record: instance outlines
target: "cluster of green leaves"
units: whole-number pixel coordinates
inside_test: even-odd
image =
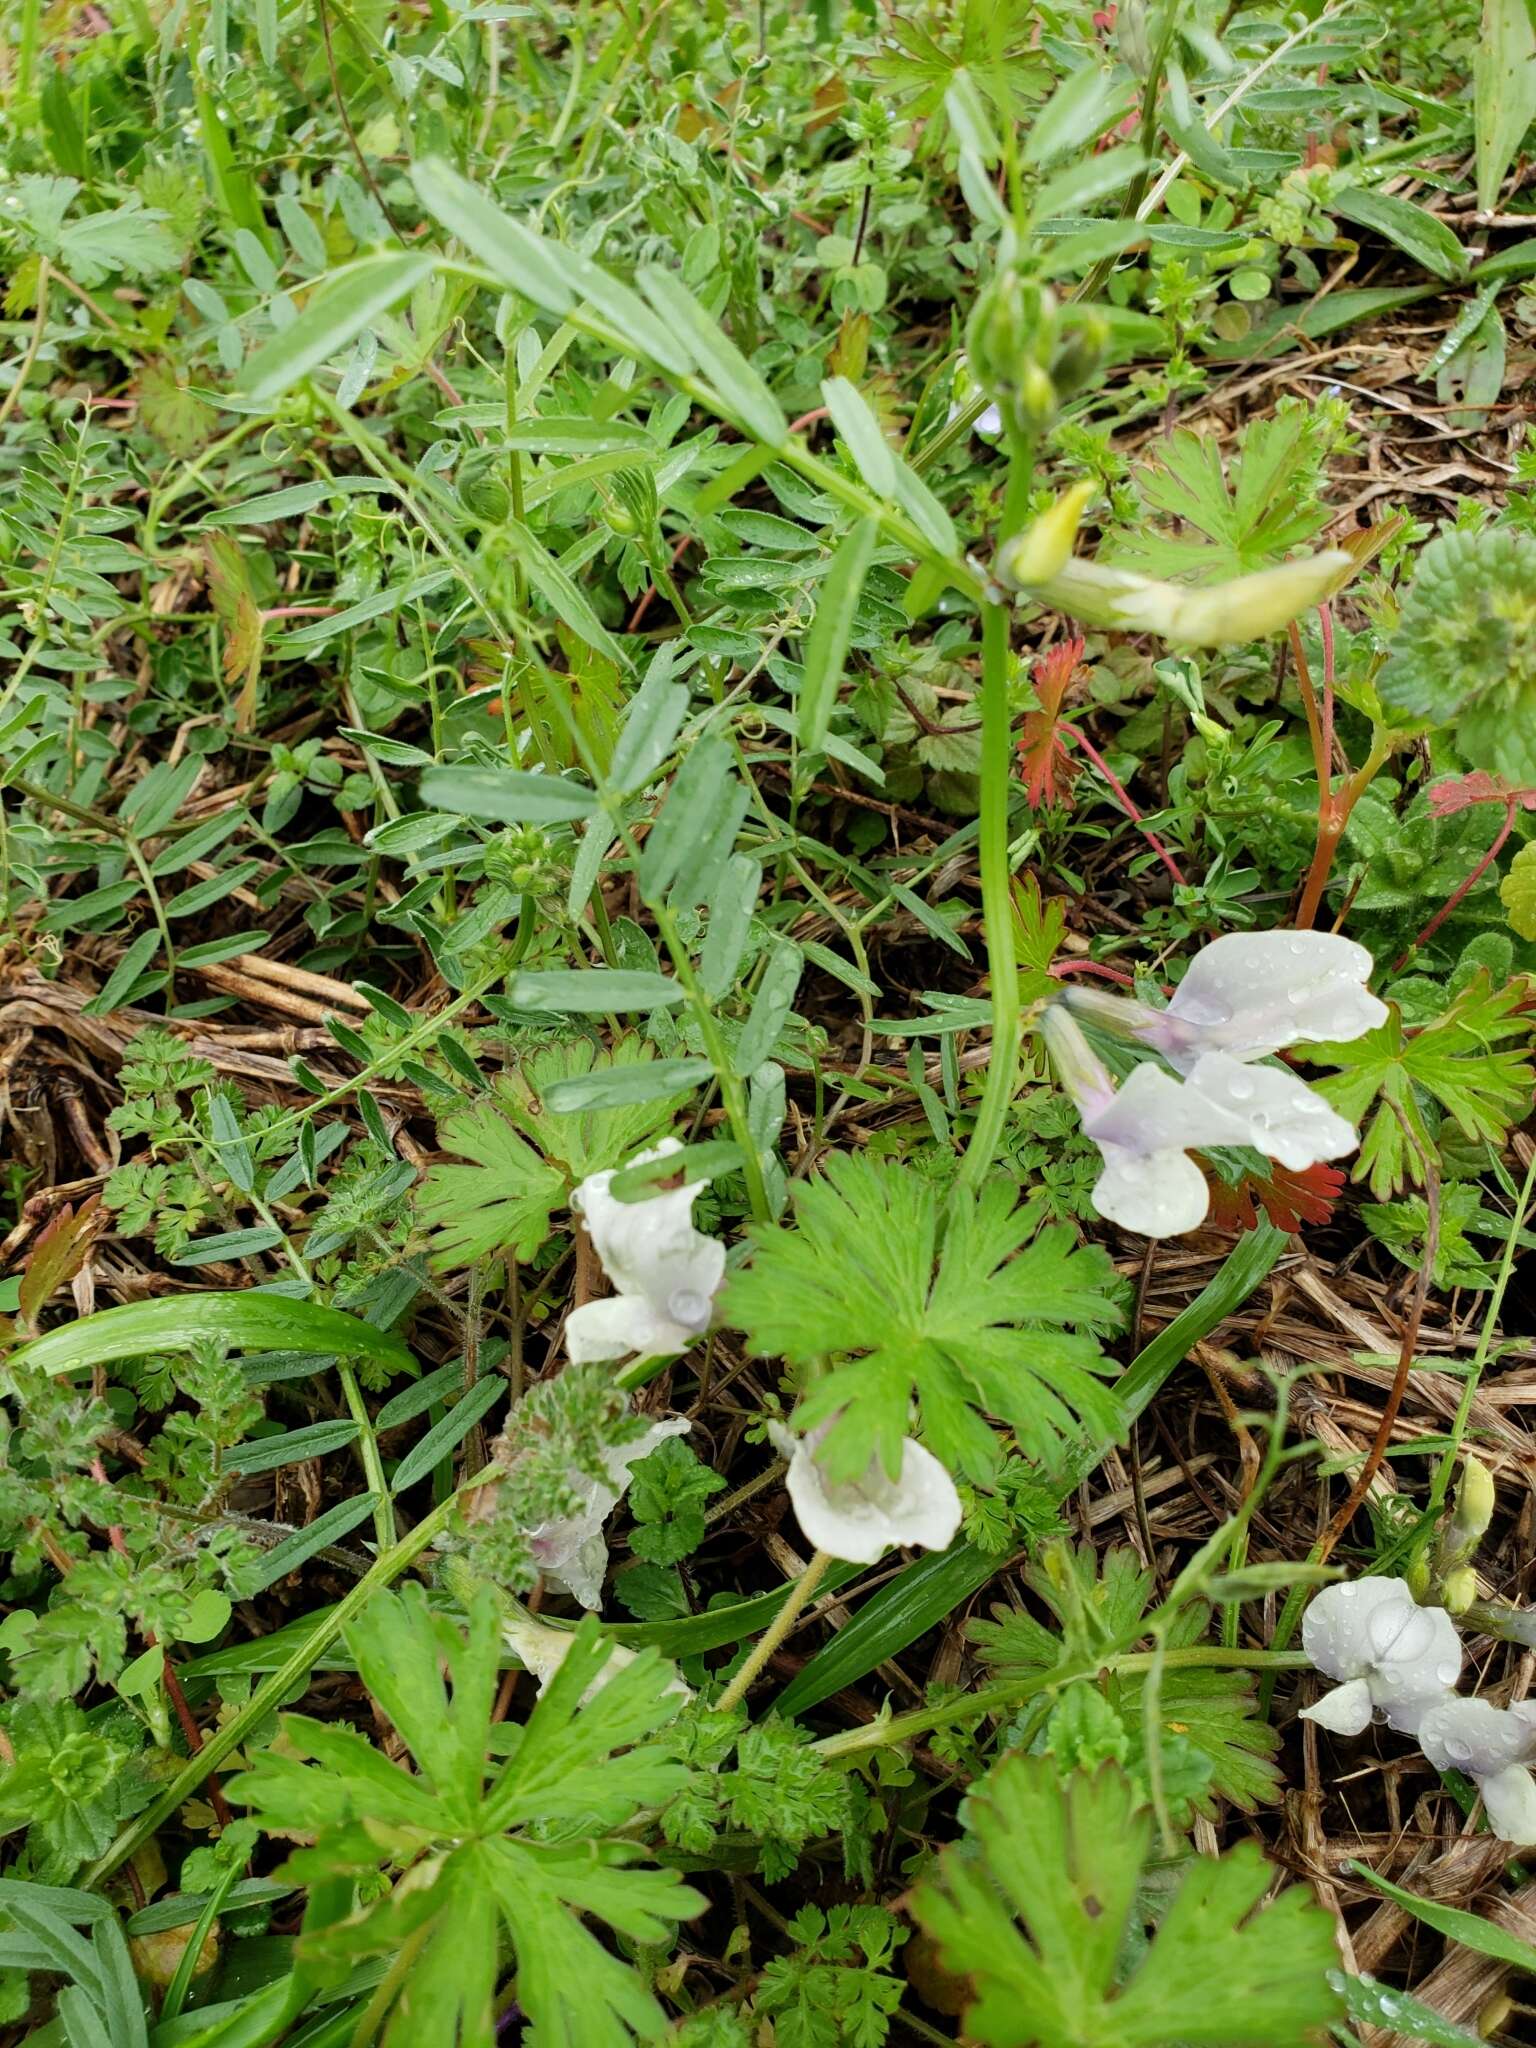
[[[1151,1873],[1152,1817],[1116,1764],[1071,1773],[1064,1787],[1049,1759],[1017,1756],[1000,1765],[966,1801],[967,1840],[941,1854],[937,1876],[918,1887],[913,1908],[953,1975],[969,1981],[965,2031],[991,2048],[1158,2048],[1171,2041],[1218,2048],[1289,2048],[1323,2038],[1341,2005],[1329,1981],[1334,1937],[1332,1922],[1303,1886],[1292,1886],[1264,1904],[1272,1876],[1255,1844],[1245,1843],[1221,1858],[1187,1857],[1149,1941],[1143,1884]]]
[[[1000,1465],[1001,1445],[985,1417],[1001,1417],[1030,1456],[1050,1462],[1085,1432],[1112,1440],[1121,1428],[1113,1393],[1102,1384],[1113,1370],[1094,1339],[1119,1321],[1108,1260],[1065,1226],[1046,1224],[1037,1204],[1016,1205],[1011,1188],[994,1181],[974,1200],[957,1192],[946,1210],[936,1189],[899,1167],[841,1153],[795,1195],[795,1225],[756,1232],[752,1260],[728,1282],[726,1311],[757,1351],[789,1359],[806,1373],[802,1420],[833,1425],[819,1454],[837,1477],[860,1477],[875,1457],[894,1474],[915,1402],[927,1441],[951,1469],[988,1479]]]
[[[1113,1760],[1147,1798],[1154,1772],[1169,1810],[1185,1824],[1194,1813],[1213,1814],[1220,1799],[1247,1811],[1278,1796],[1277,1735],[1259,1715],[1251,1681],[1241,1672],[1174,1665],[1155,1679],[1140,1670],[1067,1684],[1041,1729],[1039,1713],[1026,1711],[1020,1733],[1036,1732],[1066,1770]],[[1047,1544],[1024,1578],[1059,1625],[1054,1630],[1022,1610],[997,1610],[995,1620],[972,1622],[969,1631],[988,1667],[997,1675],[1024,1680],[1095,1665],[1144,1641],[1143,1622],[1156,1582],[1127,1548],[1112,1548],[1100,1558],[1059,1541]],[[1180,1648],[1203,1640],[1209,1628],[1209,1608],[1196,1600],[1180,1609],[1163,1634],[1165,1648]],[[1155,1732],[1157,1755],[1148,1756],[1148,1742]]]
[[[495,1723],[500,1634],[495,1600],[482,1594],[468,1617],[467,1634],[433,1613],[419,1589],[380,1596],[347,1640],[358,1671],[414,1760],[406,1772],[355,1731],[302,1716],[287,1716],[285,1751],[266,1750],[228,1789],[273,1828],[313,1838],[286,1866],[329,1910],[301,1936],[295,1967],[337,1981],[371,1957],[410,1957],[410,1968],[393,1972],[384,2038],[395,2043],[493,2043],[502,1942],[511,1944],[519,2002],[539,2032],[611,2048],[660,2031],[662,2012],[637,1975],[596,1939],[581,1917],[589,1914],[635,1943],[657,1943],[704,1902],[672,1871],[648,1868],[640,1846],[621,1832],[641,1809],[663,1806],[683,1789],[688,1773],[656,1738],[679,1709],[666,1669],[652,1652],[613,1672],[588,1696],[610,1653],[588,1623],[524,1725]],[[373,1882],[382,1859],[394,1878],[382,1897]],[[374,1896],[363,1912],[352,1910],[359,1882]]]
[[[819,1758],[806,1734],[792,1722],[773,1718],[747,1724],[740,1715],[695,1710],[682,1715],[672,1730],[669,1747],[689,1769],[689,1782],[660,1817],[664,1839],[697,1856],[744,1837],[754,1860],[768,1878],[779,1881],[795,1870],[808,1843],[840,1836],[850,1871],[868,1876],[859,1785],[846,1771]]]
[[[1467,1139],[1499,1144],[1527,1108],[1536,1074],[1528,1058],[1532,1025],[1523,1013],[1524,993],[1518,981],[1496,990],[1485,971],[1478,971],[1437,1017],[1410,1030],[1395,1007],[1384,1024],[1349,1044],[1330,1043],[1310,1049],[1319,1063],[1340,1070],[1318,1082],[1318,1090],[1363,1133],[1353,1175],[1366,1181],[1381,1201],[1407,1184],[1421,1185],[1435,1164],[1442,1119],[1448,1117]]]

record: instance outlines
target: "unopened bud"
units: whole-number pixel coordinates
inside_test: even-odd
[[[1477,1597],[1477,1575],[1471,1567],[1462,1567],[1444,1576],[1441,1588],[1442,1603],[1449,1614],[1456,1615],[1465,1614]]]
[[[1046,582],[1062,570],[1072,554],[1083,512],[1097,488],[1091,480],[1082,480],[1065,490],[1050,508],[1021,533],[1004,542],[998,551],[997,571],[1005,581],[1025,587]]]
[[[1108,352],[1112,337],[1108,320],[1098,308],[1067,306],[1060,316],[1061,342],[1050,364],[1051,375],[1058,397],[1065,401],[1085,389],[1095,378]]]
[[[498,458],[492,451],[476,451],[471,453],[460,467],[457,484],[460,501],[475,518],[491,525],[506,519],[511,508],[510,492],[504,479],[498,472]]]
[[[1467,1455],[1464,1459],[1459,1480],[1450,1531],[1458,1544],[1465,1544],[1468,1555],[1486,1533],[1492,1519],[1496,1499],[1494,1483],[1487,1469],[1473,1456]]]

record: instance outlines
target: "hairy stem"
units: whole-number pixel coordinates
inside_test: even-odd
[[[830,1554],[817,1549],[800,1577],[791,1584],[782,1607],[716,1703],[716,1712],[730,1712],[742,1702],[753,1682],[788,1635],[803,1610],[815,1593],[832,1560]]]

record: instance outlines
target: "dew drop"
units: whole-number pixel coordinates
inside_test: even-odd
[[[1468,1763],[1472,1754],[1471,1745],[1460,1739],[1447,1739],[1443,1745],[1450,1760],[1458,1765]]]

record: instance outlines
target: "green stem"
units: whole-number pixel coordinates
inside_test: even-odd
[[[753,1216],[757,1221],[771,1221],[771,1210],[759,1150],[752,1133],[746,1092],[710,1003],[696,975],[689,950],[682,938],[668,904],[650,899],[648,904],[696,1022],[705,1054],[713,1068],[732,1134],[744,1153],[743,1171]],[[630,846],[629,834],[620,829]]]
[[[1470,1419],[1471,1410],[1489,1354],[1522,1233],[1536,1186],[1536,1155],[1532,1156],[1510,1225],[1495,1283],[1490,1295],[1474,1357],[1467,1373],[1449,1439],[1434,1476],[1425,1512],[1426,1520],[1437,1516],[1442,1509]]]
[[[913,1738],[954,1722],[1006,1711],[1038,1695],[1105,1672],[1146,1673],[1160,1663],[1163,1669],[1204,1668],[1233,1668],[1274,1671],[1310,1668],[1310,1660],[1304,1653],[1233,1649],[1220,1645],[1193,1645],[1176,1650],[1123,1653],[1080,1662],[1023,1678],[1001,1680],[965,1695],[825,1738],[811,1745],[816,1752],[826,1758],[852,1757]]]
[[[979,851],[983,918],[988,961],[992,1015],[990,1054],[981,1103],[959,1174],[959,1185],[973,1192],[980,1186],[996,1154],[1016,1080],[1021,1035],[1019,986],[1014,943],[1008,825],[1012,778],[1009,612],[1004,603],[983,603],[982,730]]]
[[[805,1607],[814,1595],[832,1560],[830,1554],[817,1549],[804,1571],[790,1586],[782,1607],[716,1703],[715,1712],[731,1712],[743,1701],[751,1685],[786,1638]]]

